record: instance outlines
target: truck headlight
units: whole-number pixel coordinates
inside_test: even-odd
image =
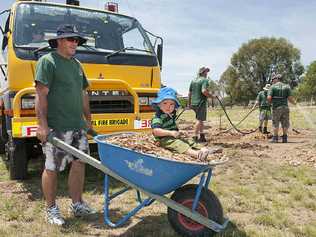
[[[149,102],[148,97],[139,97],[139,105],[150,105],[148,104]]]
[[[34,109],[35,107],[35,98],[33,97],[28,97],[26,98],[21,98],[21,109]]]

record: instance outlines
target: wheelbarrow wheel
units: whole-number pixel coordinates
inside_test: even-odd
[[[207,228],[203,225],[198,223],[187,217],[168,207],[168,219],[170,223],[174,230],[182,236],[191,237],[193,236],[200,237],[212,236],[216,234],[216,232]],[[202,215],[222,225],[223,219],[223,210],[220,202],[216,196],[213,192],[209,190],[204,188],[201,193],[198,205],[197,206],[196,211]],[[196,191],[198,185],[194,185],[190,184],[182,187],[176,190],[171,197],[171,199],[186,207],[191,209],[193,204]]]

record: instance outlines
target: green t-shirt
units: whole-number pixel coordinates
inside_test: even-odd
[[[271,106],[267,99],[268,91],[260,91],[257,96],[256,101],[258,102],[260,111],[265,110],[270,110]]]
[[[83,100],[82,91],[88,86],[88,82],[79,62],[75,58],[69,59],[63,57],[56,52],[52,52],[43,56],[40,58],[36,67],[36,74],[35,81],[40,82],[49,88],[49,92],[47,97],[48,103],[48,107],[47,118],[49,127],[58,131],[65,131],[85,128],[85,122],[83,116]]]
[[[202,92],[202,91],[207,90],[209,83],[208,79],[207,79],[204,77],[199,77],[197,78],[191,82],[189,90],[191,94],[191,105],[194,106],[198,106],[202,104],[206,104],[207,100],[207,98]]]
[[[152,129],[159,128],[167,130],[174,131],[172,130],[178,131],[178,128],[176,122],[176,111],[170,116],[159,109],[156,113],[151,122],[151,127]],[[154,137],[158,140],[162,138],[160,137]]]
[[[276,82],[278,83],[273,84],[270,89],[267,95],[272,97],[272,106],[274,109],[281,106],[288,106],[288,97],[291,96],[292,96],[292,94],[290,86],[281,82]]]

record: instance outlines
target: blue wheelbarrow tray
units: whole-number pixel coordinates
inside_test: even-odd
[[[176,214],[175,220],[167,218],[174,228],[175,223],[184,224],[189,230],[191,236],[190,228],[193,220],[198,224],[193,224],[193,229],[200,228],[199,224],[215,232],[219,232],[225,229],[229,221],[228,219],[224,218],[221,224],[203,215],[198,211],[200,203],[200,198],[206,194],[216,202],[217,207],[221,206],[219,200],[207,191],[212,175],[212,166],[224,163],[226,160],[209,164],[202,164],[191,162],[181,162],[138,152],[109,143],[105,139],[123,133],[115,133],[117,134],[95,136],[94,139],[97,143],[100,160],[96,159],[55,137],[50,137],[49,141],[59,148],[71,154],[86,163],[100,170],[104,173],[104,220],[106,224],[112,227],[117,227],[122,225],[131,217],[144,207],[149,206],[156,200],[168,206],[168,216],[173,214],[173,210]],[[110,220],[110,211],[109,207],[112,200],[132,188],[136,190],[138,205],[115,223]],[[194,185],[192,200],[192,206],[187,207],[170,198],[163,195],[173,191],[172,196],[178,197],[179,192],[181,195],[184,188],[188,192],[187,186],[192,189],[192,185],[183,185],[198,174],[202,174],[198,185]],[[109,188],[109,175],[127,185],[127,187],[111,195]],[[141,193],[149,197],[143,200]],[[188,219],[183,218],[182,215],[188,218]],[[180,231],[175,229],[178,233]]]
[[[106,139],[113,135],[99,135],[94,138],[98,145],[99,156],[102,163],[104,165],[122,177],[144,189],[152,193],[160,195],[168,193],[177,189],[197,175],[210,168],[210,165],[203,163],[202,164],[191,162],[181,162],[170,159],[142,153],[126,148],[121,147],[107,142]]]

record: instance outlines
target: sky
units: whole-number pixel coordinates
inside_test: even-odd
[[[122,0],[111,0],[119,4],[119,12],[137,18],[145,29],[164,38],[164,44],[162,74],[162,81],[165,85],[175,88],[181,95],[187,95],[190,82],[195,77],[199,67],[206,66],[211,68],[209,75],[212,80],[219,80],[221,75],[229,66],[232,55],[237,52],[241,45],[252,39],[264,37],[282,37],[286,39],[301,51],[301,62],[305,67],[316,59],[316,33],[315,29],[316,13],[316,0],[267,0],[263,1],[249,0],[236,0],[232,1],[218,0]],[[81,6],[103,9],[106,1],[96,0],[81,0]],[[0,12],[8,7],[15,1],[11,0],[0,0]],[[63,3],[65,0],[50,0],[54,2]],[[4,18],[0,16],[0,24],[3,25]]]

